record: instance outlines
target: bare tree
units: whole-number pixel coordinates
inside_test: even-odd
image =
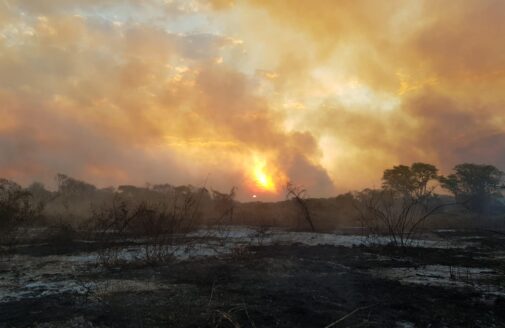
[[[313,223],[312,217],[308,206],[306,198],[307,194],[306,189],[300,186],[295,185],[289,181],[286,185],[286,198],[291,200],[295,203],[297,208],[306,222],[309,224],[312,231],[315,231],[315,227]]]
[[[214,205],[214,209],[218,215],[217,222],[214,223],[218,225],[225,224],[231,224],[233,220],[234,213],[236,205],[235,199],[237,187],[232,187],[229,193],[223,193],[212,189],[212,197]]]

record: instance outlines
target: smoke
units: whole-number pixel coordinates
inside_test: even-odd
[[[457,4],[410,1],[377,2],[373,1],[176,1],[8,1],[0,5],[0,175],[26,184],[34,179],[49,182],[58,171],[102,186],[132,183],[158,182],[207,184],[223,191],[238,185],[243,200],[250,196],[253,158],[261,157],[279,186],[289,180],[305,186],[314,197],[378,184],[382,170],[396,164],[418,161],[432,162],[446,171],[459,162],[484,162],[505,167],[505,97],[501,91],[505,85],[505,45],[496,41],[505,31],[505,5],[500,1],[464,1]]]

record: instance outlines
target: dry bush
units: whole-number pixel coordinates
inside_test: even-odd
[[[423,163],[414,163],[410,166],[401,165],[385,170],[382,178],[383,184],[382,188],[378,190],[365,189],[364,191],[355,194],[355,207],[360,214],[360,223],[370,236],[385,235],[389,238],[390,244],[403,247],[411,245],[413,238],[427,219],[440,212],[443,208],[456,204],[444,202],[435,194],[436,182],[439,177],[438,170],[434,165]]]
[[[75,240],[79,237],[79,232],[69,223],[62,220],[48,227],[45,232],[44,241],[50,244],[55,245],[63,246],[71,244]]]
[[[237,204],[235,200],[236,192],[236,188],[233,186],[229,193],[222,193],[218,191],[212,190],[212,195],[213,209],[212,207],[213,217],[207,222],[208,228],[208,235],[201,236],[204,238],[211,238],[216,237],[215,233],[220,237],[219,239],[222,244],[224,244],[230,236],[232,227],[234,223],[235,212]]]
[[[356,204],[356,208],[360,215],[359,220],[364,232],[371,238],[380,235],[386,235],[393,246],[405,247],[410,245],[424,222],[443,208],[452,204],[441,203],[431,191],[423,194],[414,196],[399,193],[389,189],[373,190],[367,189],[355,195]]]
[[[291,201],[282,201],[273,203],[265,202],[257,202],[237,203],[234,213],[236,219],[235,223],[242,225],[257,226],[263,226],[292,227],[297,223],[295,217],[297,213],[295,208],[294,210]]]
[[[256,232],[254,236],[253,237],[253,244],[260,247],[263,246],[270,232],[270,228],[272,227],[265,225],[261,225],[256,228]]]
[[[173,197],[167,198],[164,202],[152,203],[145,201],[135,201],[116,195],[111,204],[106,205],[93,209],[91,219],[87,227],[93,234],[96,240],[103,243],[105,247],[98,253],[98,262],[105,266],[116,266],[123,261],[120,254],[123,248],[120,243],[130,239],[141,240],[141,246],[142,250],[139,259],[146,263],[153,264],[169,261],[172,257],[175,244],[183,239],[184,235],[195,228],[199,214],[199,194],[189,193],[180,194],[176,193]]]

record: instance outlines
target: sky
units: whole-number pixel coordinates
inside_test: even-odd
[[[240,200],[262,200],[283,199],[283,186],[289,181],[306,188],[312,197],[323,197],[379,185],[383,170],[394,165],[424,162],[436,164],[444,174],[459,162],[484,163],[505,168],[505,0],[420,1],[416,0],[375,1],[371,0],[125,0],[0,0],[0,176],[26,184],[36,180],[50,185],[58,172],[105,187],[110,185],[160,183],[203,185],[225,191],[236,185]]]

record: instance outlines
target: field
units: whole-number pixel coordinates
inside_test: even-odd
[[[342,230],[329,233],[317,233],[239,226],[225,226],[218,229],[200,229],[185,235],[163,247],[163,256],[151,261],[146,261],[147,242],[140,238],[124,238],[105,243],[84,234],[64,235],[50,241],[37,236],[45,234],[40,231],[31,231],[31,241],[16,246],[2,259],[0,278],[0,327],[505,327],[505,235],[490,231],[438,230],[424,233],[410,247],[402,248],[388,246],[386,238],[378,237],[372,240],[359,235],[353,230]]]

